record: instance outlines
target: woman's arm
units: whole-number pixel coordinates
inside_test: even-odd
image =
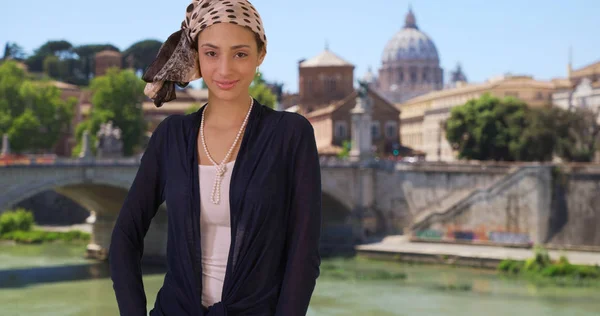
[[[310,300],[320,272],[320,263],[319,242],[321,230],[321,177],[319,160],[313,127],[303,116],[299,124],[292,127],[298,129],[298,138],[294,156],[292,186],[292,198],[286,237],[286,263],[283,281],[276,312],[277,316],[302,316],[306,315]]]
[[[164,180],[159,156],[167,118],[155,130],[141,159],[140,165],[131,187],[120,210],[112,235],[109,253],[109,260],[112,282],[121,315],[136,316],[147,316],[146,307],[147,303],[142,280],[141,261],[144,248],[144,238],[151,222],[156,213],[158,208],[164,200],[163,192]]]

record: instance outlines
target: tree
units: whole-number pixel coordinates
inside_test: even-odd
[[[447,139],[454,149],[458,150],[458,156],[462,159],[509,161],[517,160],[522,147],[521,136],[527,125],[527,105],[518,99],[510,98],[500,99],[487,94],[477,99],[469,100],[466,104],[451,109],[451,115],[446,124],[446,133]]]
[[[140,144],[145,130],[145,123],[143,118],[142,105],[144,98],[143,92],[145,84],[141,79],[137,77],[133,71],[110,68],[106,75],[94,78],[91,83],[91,90],[93,91],[92,102],[93,106],[89,118],[78,126],[76,130],[76,137],[78,145],[73,151],[73,155],[77,155],[81,147],[81,138],[84,130],[89,130],[90,133],[91,145],[95,144],[95,136],[98,131],[101,124],[112,120],[115,127],[120,128],[122,132],[123,152],[126,156],[132,155]]]
[[[94,55],[98,52],[105,49],[109,49],[118,51],[118,48],[110,44],[100,44],[84,45],[75,47],[67,41],[48,41],[36,50],[33,55],[29,56],[25,61],[31,71],[36,72],[42,72],[51,78],[69,83],[79,85],[89,85],[89,79],[93,73]]]
[[[33,81],[27,75],[14,61],[8,61],[0,65],[0,133],[8,133],[12,150],[18,153],[27,152],[42,152],[51,150],[60,138],[61,134],[68,130],[76,100],[72,99],[65,101],[61,99],[61,93],[59,89],[45,81]]]
[[[186,109],[185,114],[187,114],[185,115],[194,113],[199,110],[200,106],[200,105],[196,103],[193,103]]]
[[[575,107],[570,111],[566,110],[562,110],[556,118],[556,126],[555,130],[557,134],[556,147],[556,154],[566,161],[575,162],[589,162],[593,161],[597,151],[600,140],[600,125],[598,124],[599,110],[594,110],[582,107]]]
[[[5,46],[4,54],[3,56],[3,60],[12,59],[16,60],[21,61],[25,59],[26,55],[23,48],[16,43],[11,43],[7,42]]]
[[[137,71],[145,72],[145,71],[155,59],[162,45],[160,41],[156,40],[152,40],[148,39],[137,42],[133,44],[123,52],[123,64],[127,67],[131,67]]]
[[[559,108],[553,107],[547,108],[536,108],[528,109],[526,117],[527,125],[522,132],[519,144],[514,153],[516,160],[523,161],[551,161],[553,158],[558,137],[557,132],[560,128],[558,119],[565,111]]]
[[[82,85],[88,85],[90,78],[94,77],[95,71],[95,54],[101,51],[108,50],[119,52],[118,48],[111,44],[88,44],[84,45],[81,45],[73,48],[73,50],[77,55],[79,59],[78,68],[79,72],[81,73]]]
[[[61,61],[58,57],[53,55],[49,55],[44,59],[43,66],[44,73],[50,77],[57,80],[62,81],[68,80],[69,75],[70,71],[68,67],[68,64],[63,61]]]
[[[262,104],[271,108],[275,108],[276,97],[263,79],[261,72],[256,72],[254,79],[249,88],[249,94]]]
[[[28,57],[25,62],[31,72],[42,72],[44,65],[44,60],[49,56],[57,56],[60,60],[68,58],[73,58],[72,44],[67,41],[62,40],[58,41],[49,41],[44,44],[34,51],[34,54]]]

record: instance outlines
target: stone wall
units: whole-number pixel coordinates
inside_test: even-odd
[[[444,209],[461,199],[474,190],[486,187],[504,177],[511,169],[507,166],[500,166],[490,167],[486,166],[418,164],[408,165],[397,165],[386,168],[380,168],[375,174],[374,186],[375,202],[373,209],[387,219],[386,233],[400,233],[410,226],[414,221],[427,212],[433,209]]]
[[[552,203],[552,215],[548,220],[548,224],[550,232],[549,237],[547,241],[551,244],[562,245],[577,245],[600,246],[600,166],[589,166],[587,167],[568,167],[557,169],[555,176],[556,180],[554,186],[554,191]]]
[[[440,165],[425,164],[421,165],[398,165],[393,168],[381,168],[375,174],[375,202],[372,208],[386,220],[385,235],[403,232],[430,238],[438,238],[505,243],[543,243],[563,246],[567,245],[582,246],[600,246],[600,166],[540,165],[536,164],[520,165],[485,165],[475,166],[456,164]]]

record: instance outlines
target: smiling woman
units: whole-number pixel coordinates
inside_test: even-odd
[[[220,23],[205,29],[198,37],[199,62],[202,68],[202,76],[207,85],[210,92],[209,97],[225,101],[240,99],[243,103],[247,103],[247,92],[256,72],[256,68],[260,66],[266,54],[264,47],[259,51],[259,42],[250,29],[229,23]]]
[[[150,315],[209,315],[213,316],[254,315],[305,316],[320,272],[321,192],[321,176],[314,131],[309,121],[299,114],[275,111],[249,96],[249,87],[267,52],[267,39],[260,16],[254,6],[248,1],[193,0],[188,7],[181,29],[170,36],[143,77],[147,84],[144,92],[159,107],[176,98],[175,85],[186,87],[190,81],[203,78],[209,90],[208,103],[192,114],[168,116],[154,131],[142,158],[139,170],[124,202],[113,230],[109,258],[114,289],[121,315],[146,315],[146,301],[140,266],[145,235],[160,205],[166,201],[168,213],[167,273]]]

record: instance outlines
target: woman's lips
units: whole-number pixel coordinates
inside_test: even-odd
[[[240,80],[235,80],[233,81],[214,81],[219,88],[223,90],[229,90],[235,87],[235,86],[239,81]]]

